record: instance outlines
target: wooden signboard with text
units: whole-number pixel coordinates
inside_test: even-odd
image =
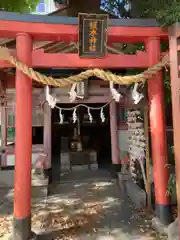
[[[105,57],[106,52],[107,34],[108,19],[108,15],[102,14],[84,14],[80,13],[79,16],[79,55],[80,57],[89,58],[101,58]]]

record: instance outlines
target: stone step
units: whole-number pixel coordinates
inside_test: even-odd
[[[142,189],[135,183],[132,180],[130,175],[128,174],[118,174],[119,186],[124,190],[131,200],[136,206],[136,208],[141,209],[146,207],[146,192]]]
[[[8,170],[6,171],[1,171],[0,174],[0,188],[13,188],[14,186],[14,170]],[[32,179],[32,186],[47,186],[48,184],[48,179],[41,179],[43,180],[36,179]]]
[[[32,187],[32,198],[43,198],[47,196],[48,190],[48,186],[39,186],[37,187]],[[7,188],[3,187],[4,188],[0,188],[0,199],[4,200],[3,199],[5,198],[9,200],[11,200],[11,198],[13,202],[14,196],[14,188],[8,187]]]

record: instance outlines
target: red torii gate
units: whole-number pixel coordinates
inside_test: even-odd
[[[77,18],[69,18],[45,16],[24,15],[13,13],[2,12],[0,15],[0,38],[12,38],[16,39],[16,50],[14,53],[18,59],[30,67],[83,68],[93,67],[106,68],[147,68],[159,62],[160,58],[160,40],[167,40],[167,33],[162,31],[153,20],[142,20],[134,19],[126,20],[122,19],[118,20],[110,20],[108,31],[108,43],[121,42],[127,43],[144,42],[146,47],[146,51],[132,55],[120,55],[109,54],[103,59],[82,59],[76,54],[51,54],[32,50],[33,40],[40,40],[61,41],[70,42],[78,40],[78,22]],[[15,150],[16,154],[15,169],[14,219],[13,234],[13,240],[28,240],[31,234],[31,171],[32,137],[32,81],[25,75],[17,69],[16,74],[16,141]],[[152,79],[148,81],[149,109],[152,145],[152,155],[154,163],[154,176],[156,203],[156,216],[163,223],[168,224],[171,220],[169,208],[169,202],[166,194],[166,190],[168,179],[168,169],[164,167],[167,163],[166,129],[164,113],[164,99],[162,75],[160,72]],[[14,67],[4,61],[0,61],[0,68]]]

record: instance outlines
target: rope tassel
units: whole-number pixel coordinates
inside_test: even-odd
[[[169,65],[169,54],[167,53],[162,60],[162,61],[149,68],[145,71],[139,74],[130,76],[121,76],[111,73],[113,72],[108,72],[101,69],[89,69],[86,71],[82,72],[79,74],[65,78],[56,79],[51,77],[48,77],[36,71],[32,68],[30,68],[26,65],[18,60],[16,57],[12,56],[8,48],[2,47],[0,47],[0,58],[1,60],[5,60],[9,62],[13,65],[19,70],[20,70],[30,78],[38,82],[46,85],[50,85],[56,87],[65,87],[74,83],[86,80],[90,77],[95,76],[105,81],[111,81],[117,84],[121,84],[126,85],[131,84],[137,82],[145,82],[145,80],[149,79],[159,71],[163,69],[164,67]]]

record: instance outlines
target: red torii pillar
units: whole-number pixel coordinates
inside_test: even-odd
[[[31,185],[32,147],[32,81],[29,77],[18,70],[16,70],[16,112],[15,121],[16,133],[15,156],[15,169],[14,192],[14,208],[13,231],[13,240],[26,240],[30,239],[31,235]],[[16,38],[16,48],[17,58],[22,62],[31,67],[32,57],[32,39],[30,35],[23,33],[19,33]]]
[[[164,88],[163,84],[162,73],[158,72],[154,78],[148,81],[149,110],[150,124],[151,137],[152,149],[152,156],[154,171],[155,198],[155,203],[156,217],[154,220],[155,225],[161,223],[166,225],[172,222],[172,218],[170,210],[169,201],[167,195],[168,173],[168,169],[166,165],[168,164],[167,151],[166,128],[165,117],[164,94]],[[152,66],[160,61],[160,39],[156,38],[150,38],[146,43],[146,49],[148,53],[149,59],[149,65]]]
[[[117,109],[117,103],[114,101],[113,100],[110,104],[109,109],[110,125],[111,141],[111,150],[112,166],[112,170],[111,172],[113,177],[117,178],[117,173],[120,172],[121,172],[120,152],[119,146],[118,131],[118,126]]]

